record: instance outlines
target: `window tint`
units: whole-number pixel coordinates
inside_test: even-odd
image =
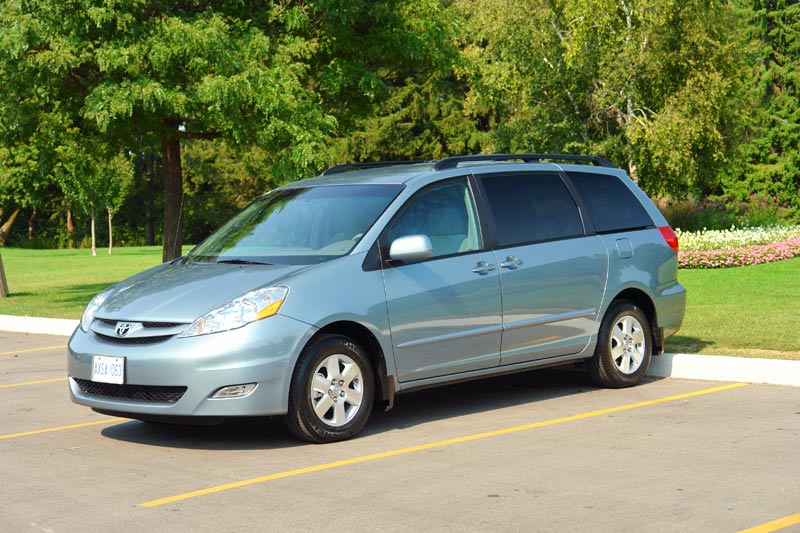
[[[400,191],[403,187],[392,185],[342,185],[276,190],[256,200],[233,218],[205,241],[188,254],[193,260],[210,262],[240,260],[284,264],[314,264],[346,254],[353,248]]]
[[[579,172],[570,172],[569,175],[588,210],[592,220],[598,233],[605,233],[643,228],[653,225],[653,221],[639,201],[632,192],[618,177],[610,175]]]
[[[576,204],[558,175],[508,175],[484,178],[482,182],[493,214],[498,240],[501,247],[525,243],[578,236],[583,234],[583,228]]]
[[[476,213],[472,197],[465,179],[433,187],[413,198],[400,216],[392,224],[388,231],[389,242],[402,236],[416,235],[425,235],[430,238],[434,257],[472,251],[482,249]]]

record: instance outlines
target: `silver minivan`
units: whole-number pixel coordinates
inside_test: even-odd
[[[213,422],[230,416],[282,415],[294,436],[316,443],[353,438],[364,426],[377,400],[393,405],[395,394],[423,387],[581,361],[595,382],[608,387],[627,387],[642,381],[653,355],[661,353],[665,339],[679,329],[685,310],[685,289],[677,282],[677,239],[660,212],[625,173],[600,157],[544,154],[495,154],[455,157],[432,162],[354,164],[335,167],[316,177],[275,189],[253,202],[187,255],[116,284],[92,299],[69,343],[68,370],[72,400],[102,413],[148,421]]]

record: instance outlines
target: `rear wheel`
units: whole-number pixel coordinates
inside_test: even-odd
[[[350,439],[362,430],[371,412],[374,394],[374,378],[370,360],[359,345],[347,337],[336,335],[328,335],[322,337],[304,350],[292,379],[289,398],[289,410],[285,418],[288,429],[300,439],[316,443],[324,443]]]
[[[636,385],[642,381],[649,367],[652,355],[652,333],[650,324],[645,314],[634,303],[627,301],[618,301],[610,306],[602,321],[594,356],[588,361],[587,366],[590,375],[594,381],[603,386],[613,388],[621,388]]]

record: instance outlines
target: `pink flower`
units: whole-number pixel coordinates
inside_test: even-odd
[[[800,256],[800,237],[795,237],[783,241],[762,245],[755,245],[733,249],[715,250],[680,251],[678,255],[679,264],[680,268],[711,268],[752,265],[775,261]]]

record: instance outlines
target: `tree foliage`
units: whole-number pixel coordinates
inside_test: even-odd
[[[28,219],[30,237],[38,223],[43,235],[63,235],[71,214],[85,229],[96,211],[106,210],[123,241],[148,242],[161,233],[167,260],[178,252],[183,237],[196,243],[256,195],[278,185],[317,173],[328,165],[356,160],[429,159],[464,153],[530,151],[591,153],[606,156],[625,168],[650,194],[676,197],[756,193],[799,208],[800,154],[798,1],[790,0],[311,0],[222,1],[0,0],[0,225],[6,233],[17,214]]]
[[[727,2],[700,0],[673,0],[661,2],[638,0],[538,0],[523,3],[510,0],[490,0],[479,3],[464,3],[475,38],[466,49],[476,67],[467,101],[473,114],[485,117],[493,126],[493,149],[600,153],[625,166],[640,185],[653,194],[682,194],[714,191],[737,143],[736,131],[742,124],[740,95],[746,73],[745,48],[739,36],[740,11]]]
[[[753,115],[753,121],[750,139],[740,147],[745,157],[746,166],[741,173],[732,173],[726,188],[734,195],[742,198],[754,193],[765,199],[769,198],[800,212],[800,121],[800,3],[795,0],[754,0],[749,34],[757,47],[752,72],[755,103],[750,110]]]

